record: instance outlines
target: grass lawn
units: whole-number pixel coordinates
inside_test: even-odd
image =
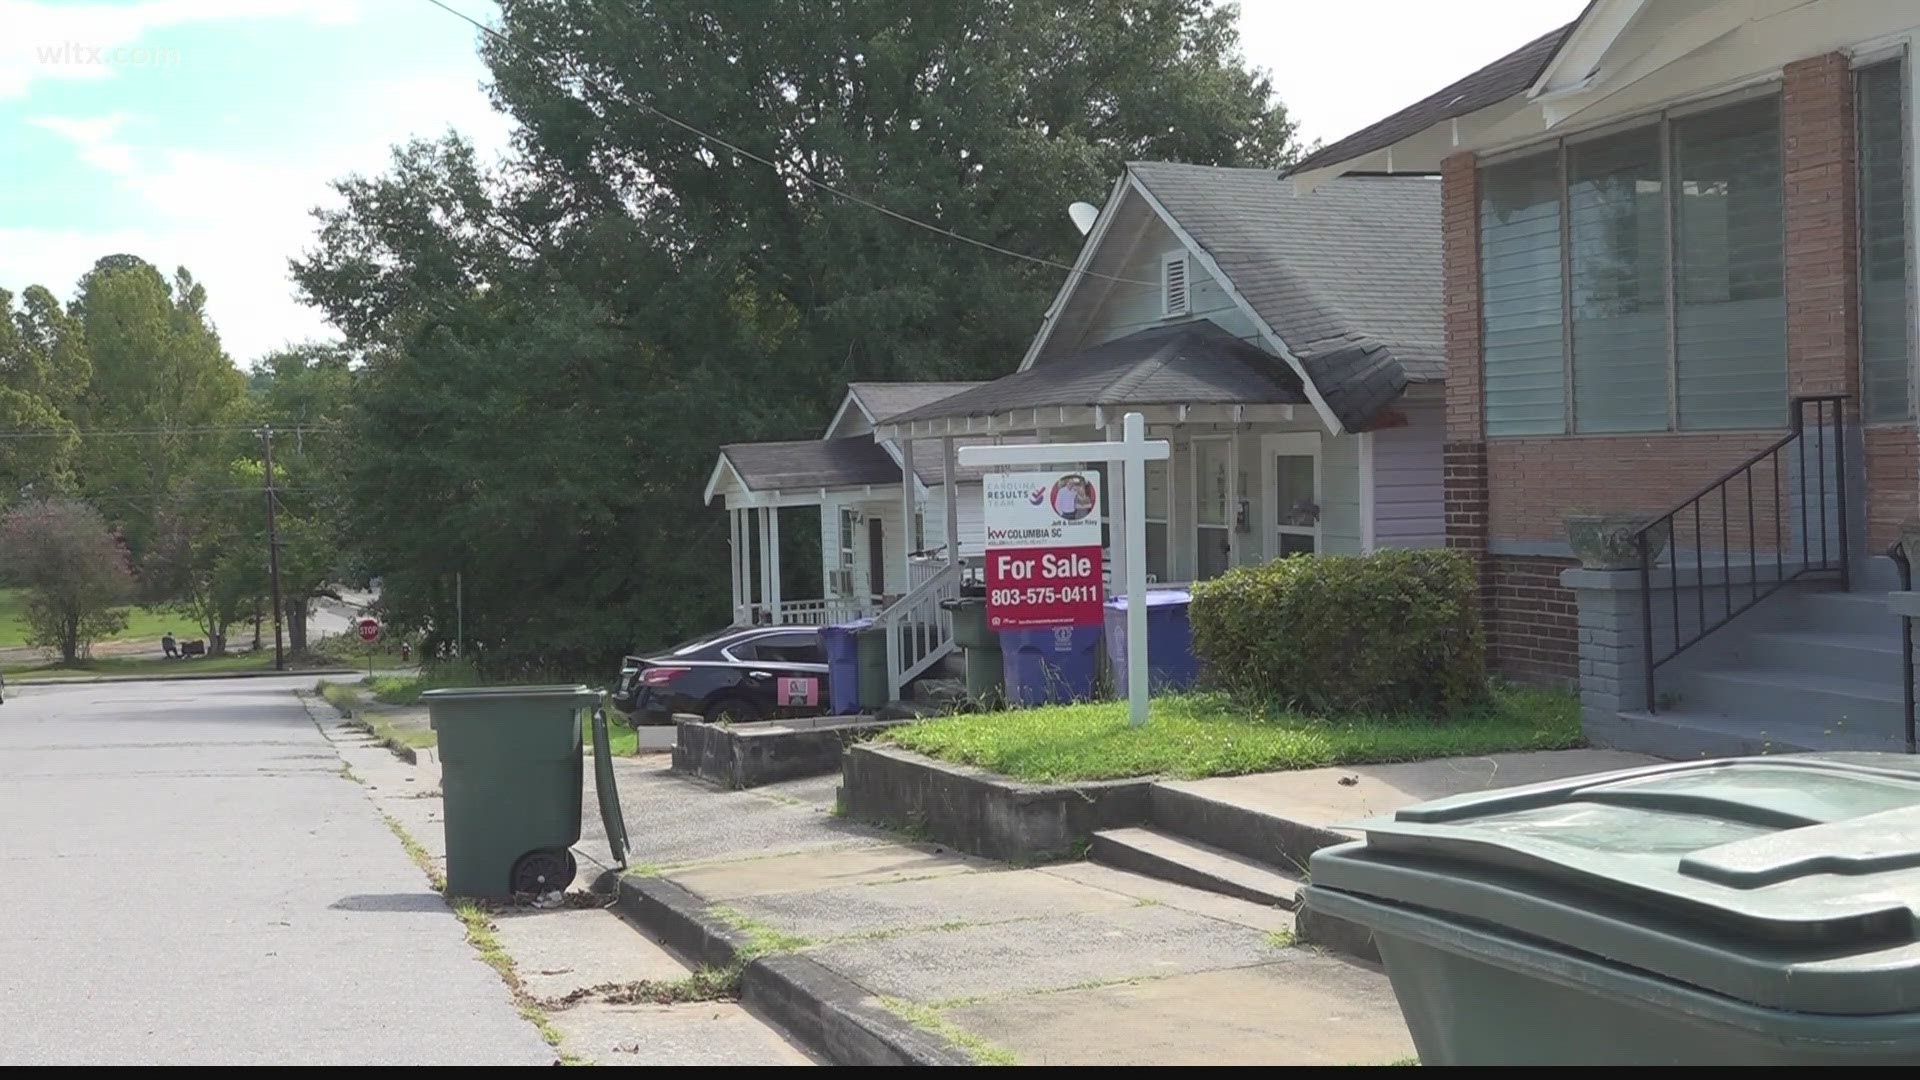
[[[5,667],[8,677],[23,676],[25,681],[34,681],[109,675],[120,676],[147,675],[185,676],[272,669],[273,655],[270,649],[218,657],[172,660],[154,657],[103,657],[69,666],[49,662]]]
[[[368,685],[373,699],[386,705],[405,706],[418,705],[423,692],[433,689],[463,687],[480,685],[480,681],[470,666],[457,663],[442,662],[419,674],[376,676]]]
[[[184,640],[198,636],[189,620],[175,613],[153,608],[137,606],[128,609],[129,622],[125,630],[104,640],[131,640],[158,639],[170,628]],[[24,646],[27,642],[28,632],[25,616],[27,601],[26,589],[0,588],[0,647]]]
[[[1221,694],[1176,695],[1154,699],[1147,726],[1130,729],[1125,700],[953,716],[892,729],[881,739],[945,760],[970,764],[1031,782],[1059,782],[1157,775],[1190,778],[1351,764],[1404,761],[1498,752],[1572,748],[1581,744],[1578,700],[1572,693],[1528,688],[1497,689],[1489,706],[1473,714],[1442,720],[1370,717],[1326,718],[1260,708]]]

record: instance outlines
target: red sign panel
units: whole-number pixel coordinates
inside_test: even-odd
[[[380,638],[382,629],[380,622],[376,619],[369,617],[363,617],[357,621],[356,628],[359,638],[364,642],[371,644]]]
[[[779,703],[784,706],[795,707],[810,707],[817,706],[819,702],[819,679],[807,677],[782,676],[779,680]]]
[[[992,630],[1097,624],[1102,620],[1102,549],[1096,545],[1082,547],[997,549],[987,552],[986,575],[989,623]]]

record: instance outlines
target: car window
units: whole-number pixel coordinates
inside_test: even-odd
[[[714,648],[725,643],[728,639],[741,635],[741,628],[734,627],[693,638],[680,644],[669,650],[670,654],[677,657],[685,657]]]
[[[816,632],[796,632],[770,635],[733,649],[734,654],[740,658],[791,663],[825,663],[825,655]],[[752,649],[750,657],[747,649]]]

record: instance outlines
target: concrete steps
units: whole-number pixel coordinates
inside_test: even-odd
[[[1203,843],[1150,828],[1121,828],[1093,833],[1088,857],[1116,868],[1288,910],[1297,909],[1302,879],[1276,868]]]
[[[1846,592],[1795,588],[1766,599],[1751,614],[1722,629],[1657,672],[1655,712],[1623,711],[1611,724],[1589,721],[1590,736],[1607,745],[1677,758],[1837,750],[1903,750],[1905,731],[1899,619],[1888,610],[1886,592]]]

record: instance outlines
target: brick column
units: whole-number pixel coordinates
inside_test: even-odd
[[[1446,545],[1467,552],[1479,565],[1482,617],[1490,642],[1497,636],[1492,606],[1492,582],[1487,560],[1489,493],[1488,459],[1483,426],[1482,332],[1478,171],[1474,155],[1464,152],[1450,156],[1442,164],[1442,215],[1445,343],[1446,347],[1445,426],[1443,498]]]
[[[1787,64],[1783,73],[1785,280],[1788,385],[1790,394],[1839,393],[1849,395],[1849,415],[1857,418],[1860,394],[1856,201],[1856,131],[1852,72],[1846,54],[1835,52]]]

